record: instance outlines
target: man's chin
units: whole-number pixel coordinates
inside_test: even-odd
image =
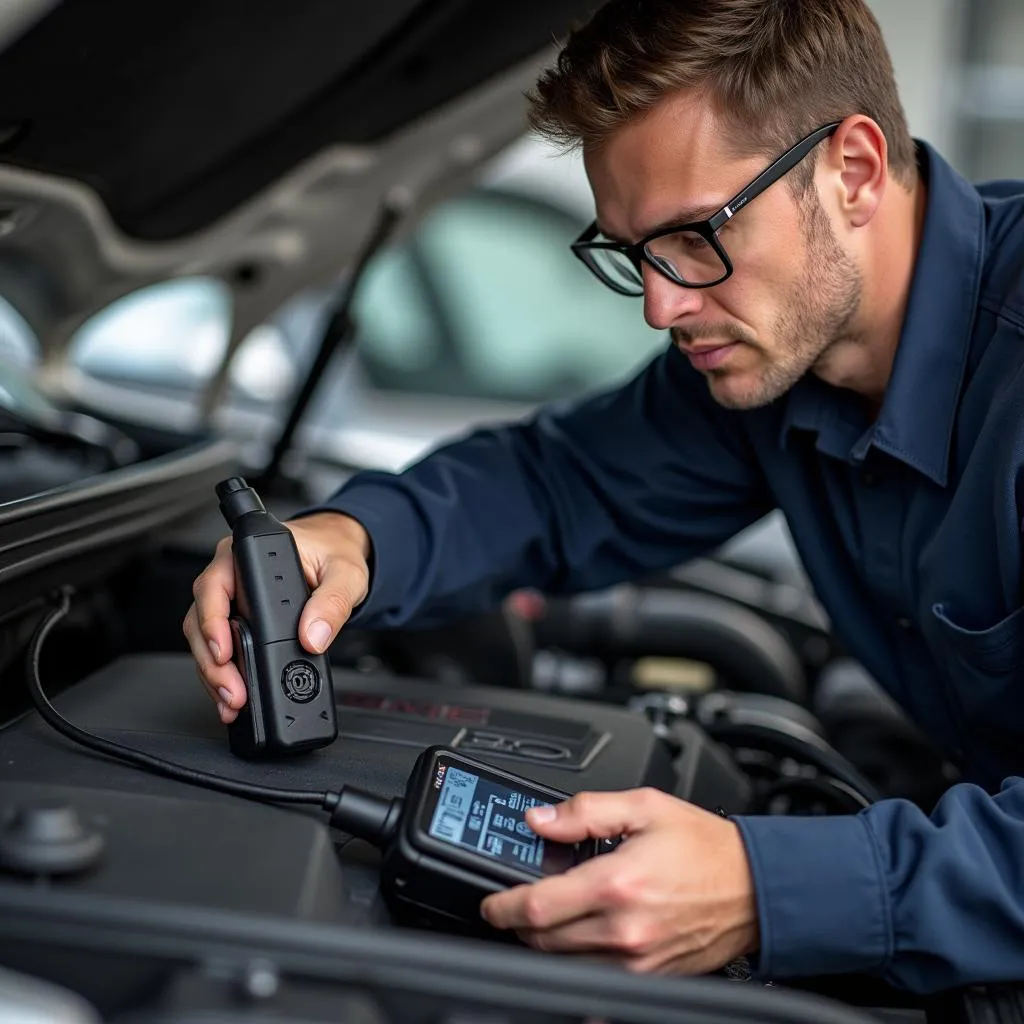
[[[726,371],[717,372],[712,371],[705,374],[712,398],[724,408],[736,410],[748,410],[766,406],[780,397],[784,390],[773,389],[764,381],[750,375]]]
[[[762,366],[755,370],[743,371],[727,369],[705,371],[705,376],[712,396],[724,409],[760,409],[776,401],[793,388],[807,371],[798,372],[795,368],[766,367]]]

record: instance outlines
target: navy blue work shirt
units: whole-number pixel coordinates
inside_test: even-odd
[[[934,740],[963,766],[969,781],[950,788],[930,817],[908,801],[885,800],[855,816],[737,818],[752,866],[760,923],[759,974],[776,977],[874,971],[896,985],[923,992],[977,981],[1024,978],[1024,778],[1024,681],[1021,527],[1024,463],[1024,182],[970,186],[927,144],[918,144],[919,160],[928,185],[927,213],[903,329],[883,406],[873,422],[855,395],[809,376],[769,407],[728,411],[712,401],[705,380],[671,347],[623,387],[574,404],[547,408],[528,423],[480,431],[443,448],[399,475],[371,472],[358,475],[327,503],[364,523],[376,553],[371,591],[352,623],[375,628],[436,622],[489,605],[519,586],[559,592],[598,588],[677,564],[718,545],[774,508],[782,509],[810,578],[842,641]]]

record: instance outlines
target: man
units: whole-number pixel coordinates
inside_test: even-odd
[[[1024,186],[969,187],[928,145],[910,139],[878,25],[860,0],[615,0],[572,36],[533,97],[532,123],[551,138],[581,144],[598,218],[574,248],[605,285],[642,298],[647,323],[671,332],[672,345],[629,384],[566,409],[547,409],[529,424],[481,432],[438,451],[403,474],[362,473],[326,505],[292,524],[314,591],[299,626],[309,650],[324,650],[346,620],[375,628],[436,621],[479,608],[518,586],[563,591],[599,587],[683,561],[717,545],[776,506],[784,511],[807,569],[845,644],[966,772],[930,817],[905,801],[887,800],[854,817],[724,819],[656,792],[582,795],[529,823],[552,840],[626,834],[619,850],[567,874],[488,898],[482,914],[541,949],[611,954],[636,971],[706,972],[743,953],[768,977],[868,971],[919,992],[981,980],[1024,978],[1024,780],[1024,651],[1018,482],[1024,475]],[[185,628],[201,674],[227,722],[245,698],[229,656],[230,551],[225,542],[198,582]]]

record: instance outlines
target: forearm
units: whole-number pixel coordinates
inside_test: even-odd
[[[369,598],[354,622],[375,627],[431,623],[491,605],[512,589],[531,586],[550,592],[593,589],[682,561],[726,539],[770,508],[757,472],[724,430],[707,418],[709,402],[703,382],[681,375],[678,353],[656,361],[626,387],[561,411],[546,409],[530,423],[479,432],[444,447],[401,474],[360,473],[327,504],[361,521],[372,539],[374,565]]]
[[[856,816],[827,818],[738,818],[753,870],[761,930],[760,972],[776,977],[857,972],[877,972],[894,984],[920,993],[986,981],[1019,980],[1024,972],[1024,780],[1011,779],[995,797],[972,785],[951,788],[929,818],[911,802],[886,800]]]

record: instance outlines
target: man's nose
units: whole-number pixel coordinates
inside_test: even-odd
[[[666,330],[676,325],[680,318],[698,313],[702,310],[705,300],[704,290],[683,287],[674,283],[646,264],[643,267],[644,299],[644,316],[649,326],[657,330]]]

